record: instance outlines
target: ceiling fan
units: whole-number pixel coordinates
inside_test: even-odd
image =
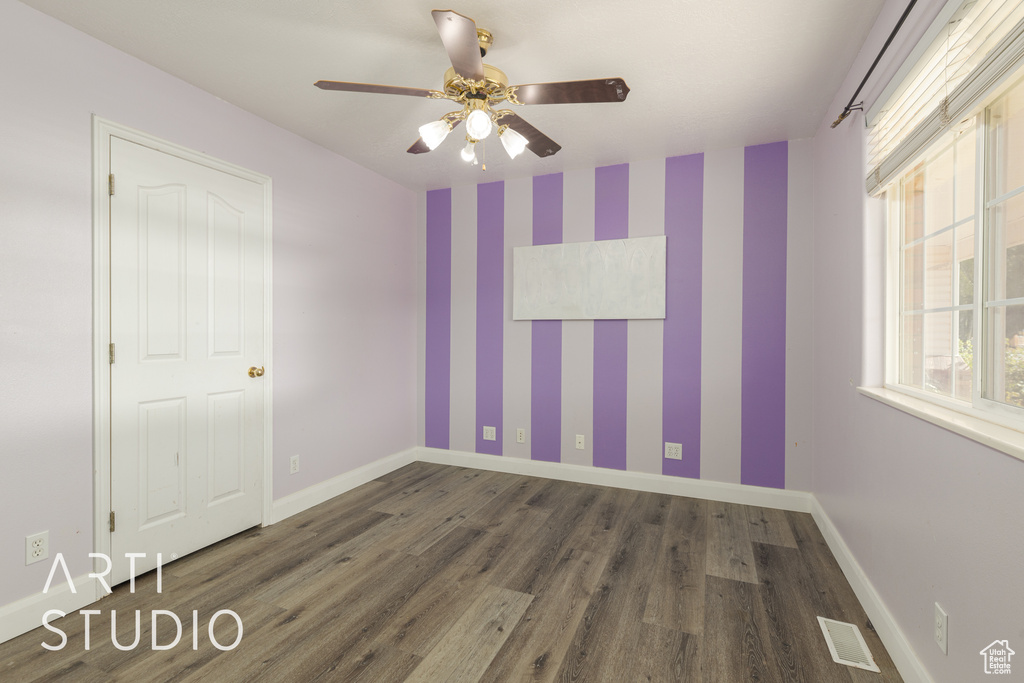
[[[557,153],[562,147],[510,109],[493,109],[502,101],[514,105],[614,102],[623,102],[630,90],[622,78],[614,78],[544,83],[508,86],[506,74],[481,60],[494,41],[490,32],[476,27],[474,20],[450,10],[433,10],[432,15],[452,65],[445,73],[443,90],[437,90],[336,81],[316,81],[315,86],[327,90],[376,93],[449,100],[462,105],[462,109],[451,112],[419,128],[420,137],[407,151],[415,155],[435,149],[457,125],[465,121],[467,143],[460,156],[469,163],[477,163],[475,146],[495,129],[507,153],[514,158],[528,148],[538,156],[545,157]]]

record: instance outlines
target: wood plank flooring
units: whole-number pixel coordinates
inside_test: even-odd
[[[163,567],[162,592],[157,594],[155,571],[138,578],[134,594],[126,583],[90,608],[89,649],[85,648],[86,618],[77,612],[53,623],[68,636],[64,648],[50,652],[40,644],[58,645],[61,636],[41,628],[0,645],[0,681],[364,681],[370,683],[455,681],[501,683],[553,681],[633,682],[686,681],[705,683],[902,681],[810,515],[416,462],[269,528],[253,529]],[[815,617],[819,615],[857,623],[883,673],[873,674],[833,663]],[[221,650],[210,639],[208,624],[219,610],[234,610],[244,626],[236,648]],[[180,642],[167,650],[153,650],[153,609],[173,612],[182,622]],[[223,648],[239,637],[236,622],[225,612],[211,631]],[[155,643],[165,647],[175,639],[174,617],[157,612]],[[115,617],[117,647],[112,643],[111,622]]]

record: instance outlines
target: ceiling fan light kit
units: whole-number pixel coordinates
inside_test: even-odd
[[[492,105],[506,102],[512,105],[617,102],[625,101],[629,89],[623,79],[615,78],[508,86],[508,78],[501,70],[483,63],[482,59],[493,43],[492,33],[476,27],[474,20],[450,10],[433,10],[432,15],[452,65],[445,73],[443,91],[334,81],[319,81],[314,84],[321,89],[401,95],[449,100],[462,105],[462,109],[447,113],[439,119],[419,127],[420,138],[407,151],[413,155],[435,150],[456,126],[465,121],[467,143],[461,153],[462,160],[477,164],[475,144],[488,137],[495,128],[505,150],[513,160],[527,148],[540,157],[551,156],[562,148],[510,109],[494,109]]]

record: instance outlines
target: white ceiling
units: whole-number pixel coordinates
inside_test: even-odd
[[[815,133],[876,16],[884,0],[644,0],[628,3],[599,0],[525,0],[501,3],[469,0],[448,7],[424,0],[172,0],[23,0],[25,3],[219,97],[415,190],[430,189],[805,137]],[[441,89],[443,73],[450,65],[429,11],[454,8],[494,34],[494,44],[484,61],[503,70],[513,84],[622,76],[632,90],[624,103],[539,105],[517,108],[517,113],[563,146],[558,154],[541,160],[530,152],[510,161],[497,141],[488,141],[486,173],[459,160],[459,136],[453,135],[430,154],[406,154],[420,125],[456,108],[451,102],[374,94],[321,91],[312,84],[321,79]]]

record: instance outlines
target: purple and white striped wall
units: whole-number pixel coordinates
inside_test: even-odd
[[[790,143],[783,142],[725,151],[428,192],[426,199],[426,250],[424,380],[424,446],[782,488],[786,487],[786,300]],[[512,321],[510,313],[511,249],[518,246],[662,235],[667,235],[666,319],[662,320]],[[663,458],[665,441],[683,444],[682,461]],[[496,427],[497,440],[483,440],[483,426]],[[515,443],[516,428],[527,429],[527,444]],[[575,434],[584,434],[586,449],[575,449]]]

